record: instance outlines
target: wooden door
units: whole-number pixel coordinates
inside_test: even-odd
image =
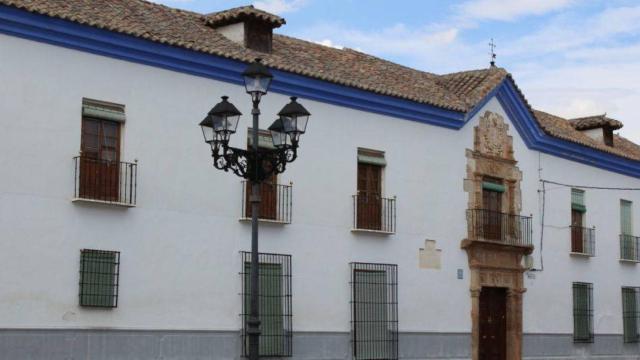
[[[502,192],[494,191],[487,189],[483,189],[483,205],[484,211],[482,215],[483,234],[485,239],[494,240],[502,240],[502,215],[501,211],[502,207]]]
[[[479,333],[479,360],[506,360],[506,327],[507,323],[506,314],[506,288],[483,287],[480,294]]]
[[[117,201],[119,197],[120,159],[120,124],[116,122],[84,117],[82,124],[81,149],[79,184],[79,197],[109,201]]]
[[[272,175],[262,183],[260,191],[261,199],[259,215],[259,219],[278,220],[278,196],[277,175]],[[250,199],[251,193],[251,183],[247,182],[245,191],[246,191],[245,201],[246,217],[252,217],[252,212]]]
[[[572,245],[572,252],[579,253],[584,253],[584,249],[583,218],[583,213],[573,209],[571,213],[572,217],[571,237]]]
[[[382,205],[381,192],[381,183],[382,167],[377,165],[362,163],[358,163],[358,177],[357,184],[358,188],[357,205],[357,227],[360,229],[381,230],[382,220],[382,214],[381,209]]]

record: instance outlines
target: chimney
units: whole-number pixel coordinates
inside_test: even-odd
[[[273,29],[285,24],[285,20],[278,16],[255,8],[250,5],[209,14],[205,16],[206,24],[210,26],[229,39],[240,44],[246,48],[266,53],[271,53],[272,49],[272,41]]]
[[[608,117],[604,113],[603,115],[599,115],[570,119],[569,121],[575,129],[596,140],[605,144],[605,145],[613,147],[614,143],[613,131],[622,128],[623,126],[622,122]]]

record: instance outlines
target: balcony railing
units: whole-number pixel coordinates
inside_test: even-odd
[[[386,233],[395,233],[396,229],[396,198],[384,198],[377,195],[368,195],[361,194],[357,195],[353,195],[353,230],[359,230],[374,231]]]
[[[630,235],[620,234],[620,259],[623,260],[633,261],[640,262],[640,237]]]
[[[513,214],[509,214],[483,209],[467,209],[468,223],[470,227],[470,232],[471,240],[475,240],[495,242],[518,246],[532,246],[532,236],[531,217],[527,217]]]
[[[590,256],[595,256],[595,228],[591,228],[576,226],[570,226],[571,236],[571,253],[578,254]]]
[[[85,200],[123,205],[128,206],[135,206],[136,202],[137,178],[137,163],[131,163],[96,159],[80,156],[76,156],[74,160],[74,198],[80,200]]]
[[[260,193],[261,197],[260,210],[258,215],[259,219],[264,220],[281,223],[290,224],[292,216],[292,185],[288,185],[267,183],[262,183]],[[250,219],[252,216],[252,212],[250,200],[251,190],[251,184],[247,181],[242,181],[242,219]]]

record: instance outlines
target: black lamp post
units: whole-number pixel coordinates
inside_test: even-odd
[[[215,105],[200,124],[205,140],[211,146],[214,168],[226,171],[230,170],[237,175],[250,181],[252,191],[250,199],[252,210],[252,230],[250,280],[250,314],[247,323],[247,331],[249,338],[249,360],[259,359],[259,338],[260,334],[259,301],[258,219],[261,199],[260,188],[264,180],[271,175],[285,172],[286,164],[297,159],[297,151],[300,135],[305,133],[310,113],[292,97],[290,102],[278,113],[279,117],[269,128],[275,149],[258,149],[259,109],[260,98],[267,93],[273,76],[260,60],[260,58],[250,64],[243,73],[246,92],[251,95],[253,104],[252,147],[248,150],[228,146],[230,137],[236,130],[241,112],[223,96],[221,102]]]

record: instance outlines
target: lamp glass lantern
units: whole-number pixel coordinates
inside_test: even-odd
[[[278,114],[282,123],[283,131],[290,136],[291,140],[297,142],[300,135],[305,133],[310,114],[301,104],[297,102],[297,97],[291,97],[291,102],[284,106],[282,110]]]
[[[253,101],[259,101],[262,95],[266,94],[268,92],[273,76],[266,66],[261,63],[261,59],[258,58],[244,70],[243,74],[246,92],[251,95]]]
[[[241,113],[233,104],[229,102],[227,96],[223,96],[221,101],[212,108],[200,124],[206,142],[212,145],[216,142],[228,143],[230,136],[236,132]]]
[[[268,129],[271,135],[273,144],[276,148],[281,148],[292,145],[291,143],[289,135],[285,133],[282,120],[279,118],[277,118]]]

